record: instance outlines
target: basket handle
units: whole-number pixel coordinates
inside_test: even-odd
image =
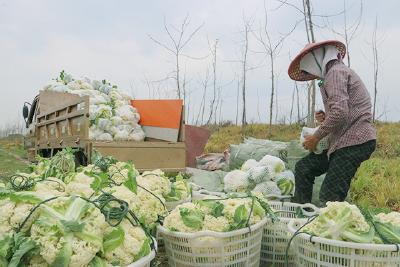
[[[319,213],[319,208],[314,205],[310,203],[305,203],[307,204],[303,204],[299,207],[301,208],[303,214],[308,217],[311,217]],[[306,209],[311,209],[311,211],[307,211]]]
[[[302,222],[306,222],[306,220],[304,219],[291,219],[288,224],[288,228],[289,230],[292,234],[296,232],[303,224]]]

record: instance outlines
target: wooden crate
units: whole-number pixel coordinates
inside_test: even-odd
[[[185,142],[180,142],[174,143],[158,141],[131,142],[125,141],[102,142],[96,141],[91,143],[91,147],[88,151],[96,150],[102,154],[112,156],[120,161],[131,161],[139,171],[144,171],[148,170],[161,169],[167,172],[172,172],[181,171],[185,169],[186,154],[185,149]]]

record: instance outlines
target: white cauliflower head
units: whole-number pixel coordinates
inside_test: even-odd
[[[88,266],[89,263],[102,248],[103,232],[107,225],[103,216],[98,209],[86,201],[78,197],[62,197],[55,200],[53,204],[52,201],[40,206],[40,214],[31,227],[31,237],[40,247],[40,256],[49,264],[69,264],[70,267],[81,267]]]
[[[82,196],[88,198],[92,196],[95,192],[91,187],[91,185],[94,180],[94,178],[85,174],[84,172],[80,172],[75,174],[71,181],[67,184],[66,189],[66,193],[69,195],[77,195]]]
[[[156,194],[160,195],[165,196],[169,194],[171,190],[171,183],[168,178],[164,176],[164,173],[160,170],[155,170],[150,172],[148,171],[144,172],[143,174],[137,177],[137,184]]]
[[[136,226],[132,226],[129,221],[123,220],[119,226],[115,227],[107,227],[105,232],[104,243],[104,251],[105,249],[104,257],[109,264],[114,265],[122,266],[126,266],[134,262],[150,253],[150,242],[149,238],[145,233],[141,227]]]
[[[227,192],[244,192],[248,190],[249,183],[248,179],[248,175],[246,172],[239,170],[235,170],[226,174],[224,178],[224,191]]]

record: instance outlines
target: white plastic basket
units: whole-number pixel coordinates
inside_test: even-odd
[[[191,197],[190,194],[187,198],[182,200],[176,201],[165,202],[165,206],[169,212],[170,211],[173,210],[175,207],[179,205],[184,203],[189,202],[191,201]]]
[[[167,229],[162,226],[158,226],[158,230],[163,238],[168,259],[169,265],[171,267],[237,267],[241,266],[245,267],[258,267],[260,262],[260,250],[261,246],[262,230],[264,226],[269,220],[265,219],[247,228],[245,228],[229,232],[223,232],[203,231],[195,233],[188,233],[174,232]]]
[[[344,266],[349,267],[400,267],[400,258],[399,245],[375,244],[371,244],[348,242],[328,239],[309,235],[310,234],[302,233],[295,236],[291,245],[295,251],[295,258],[297,266],[318,267]],[[296,220],[294,219],[289,222],[288,229],[293,234],[298,230],[301,224]]]
[[[125,267],[150,267],[151,265],[151,261],[155,258],[156,254],[156,251],[154,250],[152,250],[148,255],[131,264]],[[158,242],[154,241],[155,243],[155,247],[157,247],[157,243]]]
[[[276,211],[280,211],[276,214],[280,220],[271,224],[266,224],[263,230],[262,244],[261,249],[261,266],[286,267],[286,247],[291,237],[291,233],[288,230],[287,226],[290,220],[296,217],[296,211],[299,207],[305,216],[312,216],[318,213],[318,208],[311,204],[302,204],[287,202],[271,202],[273,201],[267,203]],[[289,266],[294,266],[294,253],[291,249],[288,254],[288,260]],[[311,211],[304,210],[308,207]]]

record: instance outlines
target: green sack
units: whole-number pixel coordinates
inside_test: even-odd
[[[247,138],[242,144],[230,146],[230,159],[229,168],[232,170],[236,169],[240,169],[244,162],[250,159],[254,159],[258,161],[262,159],[266,155],[270,155],[275,156],[280,158],[286,162],[287,153],[286,148],[288,144],[284,142],[267,140],[251,138]]]
[[[204,171],[194,175],[190,178],[190,182],[191,182],[197,185],[206,190],[213,192],[223,192],[224,188],[224,180],[223,182],[224,177],[227,173],[227,172],[216,170],[218,171]]]

